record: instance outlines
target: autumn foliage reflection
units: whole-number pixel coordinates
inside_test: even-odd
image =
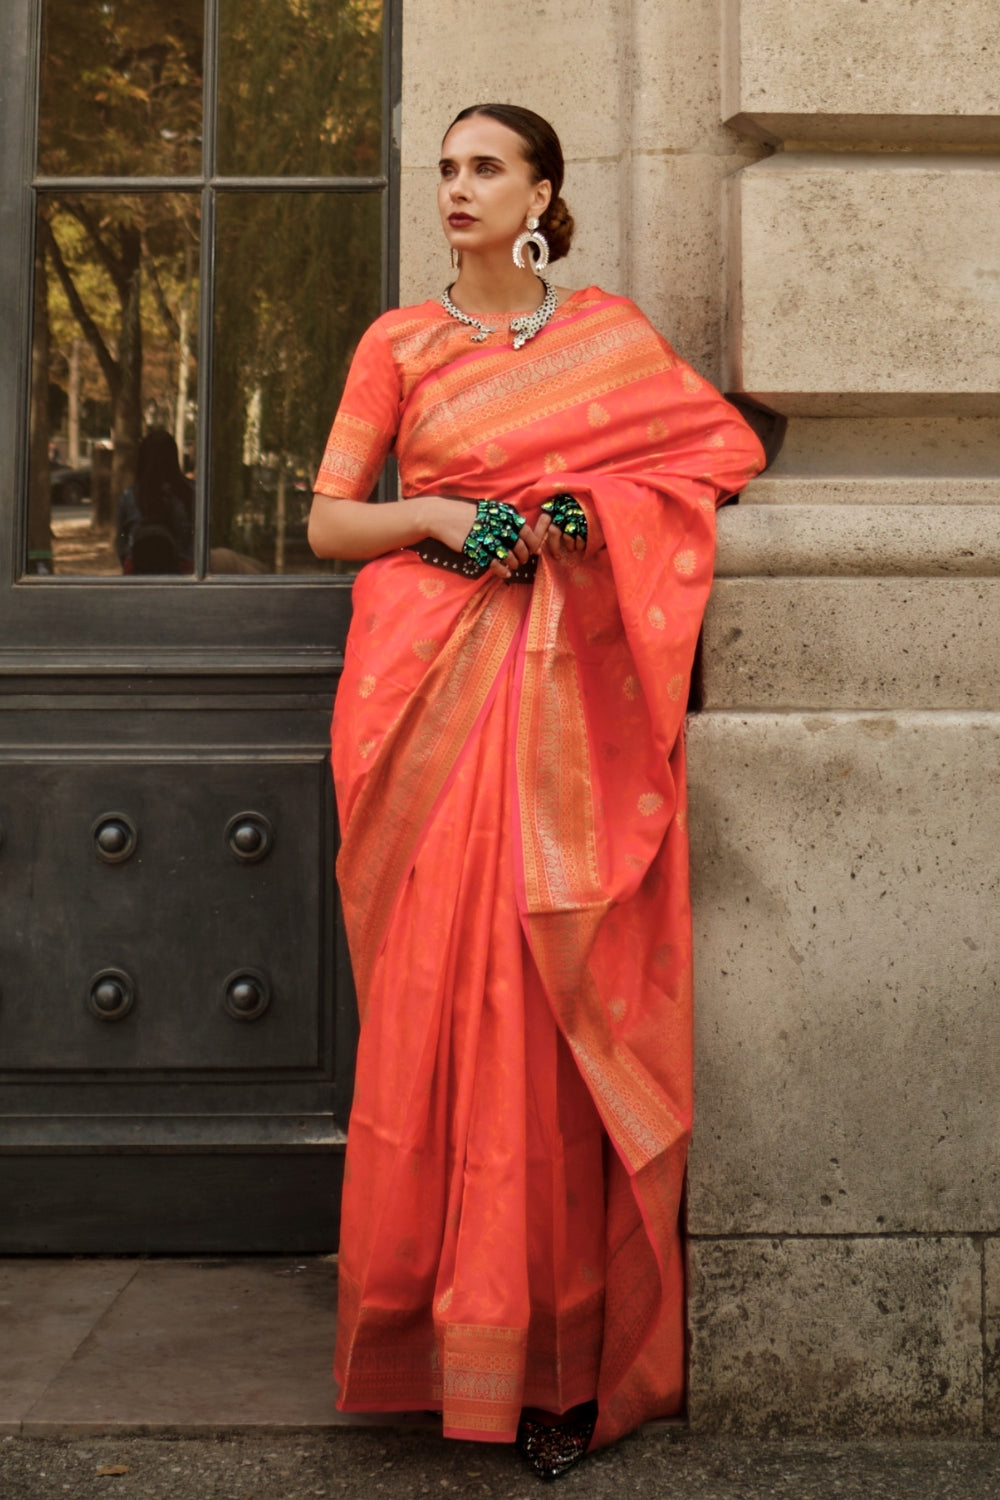
[[[90,517],[98,530],[112,528],[120,495],[132,482],[139,442],[151,425],[168,429],[189,465],[200,442],[197,366],[211,359],[216,382],[210,453],[212,546],[240,557],[248,570],[282,571],[317,566],[304,546],[303,484],[316,462],[356,338],[380,306],[382,271],[382,192],[254,193],[255,179],[281,176],[379,178],[382,173],[383,28],[381,0],[217,0],[218,75],[205,94],[204,3],[198,0],[44,0],[38,144],[39,190],[36,223],[29,571],[47,572],[51,502],[66,491],[52,462],[84,463],[93,448]],[[197,349],[202,196],[205,182],[215,203],[213,350]],[[204,161],[203,97],[215,102],[217,163]],[[106,546],[82,571],[114,570],[113,552]],[[191,191],[151,181],[189,178]],[[74,180],[96,176],[122,182],[79,185]],[[128,185],[138,176],[148,180],[141,194]]]

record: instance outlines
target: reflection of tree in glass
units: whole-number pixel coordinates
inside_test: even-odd
[[[355,344],[380,307],[381,201],[379,194],[220,194],[217,212],[216,301],[212,439],[212,544],[254,554],[273,568],[284,532],[281,509],[286,481],[313,480]]]
[[[45,0],[39,126],[39,168],[48,175],[177,175],[201,171],[203,0]]]
[[[218,149],[220,172],[229,175],[377,175],[381,172],[382,52],[382,0],[220,0],[220,87]]]
[[[182,346],[180,325],[186,302],[190,305],[198,239],[197,202],[192,196],[159,194],[139,197],[84,196],[41,199],[39,215],[39,241],[56,283],[50,288],[52,343],[68,367],[72,324],[88,345],[91,375],[95,365],[101,375],[110,412],[110,431],[113,447],[110,493],[96,492],[95,522],[109,521],[122,490],[131,482],[144,420],[166,422],[173,428],[177,389],[185,380],[190,352]]]

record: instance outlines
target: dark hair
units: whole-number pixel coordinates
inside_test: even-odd
[[[554,129],[543,117],[525,107],[499,103],[482,103],[463,109],[454,119],[449,129],[461,121],[479,115],[494,119],[518,135],[524,146],[524,157],[532,172],[534,181],[548,180],[552,186],[552,198],[540,221],[540,228],[548,241],[551,261],[555,261],[568,254],[574,230],[574,220],[565,202],[560,196],[564,177],[564,161],[561,145]]]
[[[191,486],[181,471],[176,443],[172,435],[162,427],[154,427],[147,432],[139,444],[134,490],[137,504],[144,519],[151,524],[165,524],[168,520],[171,497],[182,504],[189,515],[192,508]]]

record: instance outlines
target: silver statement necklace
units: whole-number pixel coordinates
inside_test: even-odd
[[[557,297],[554,287],[543,277],[539,277],[545,289],[545,295],[541,304],[533,313],[520,315],[511,320],[510,327],[514,335],[512,348],[519,349],[542,329],[552,316],[557,306]],[[496,328],[488,326],[485,321],[463,312],[454,304],[451,297],[452,283],[443,292],[440,300],[446,312],[460,323],[477,330],[471,336],[471,342],[481,343],[491,334],[497,332]]]

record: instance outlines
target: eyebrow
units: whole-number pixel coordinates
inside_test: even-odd
[[[502,159],[491,155],[479,155],[471,158],[472,163],[476,165],[484,163],[495,164],[503,166],[507,164]],[[454,166],[456,162],[451,158],[441,158],[439,161],[439,168],[447,166]]]

